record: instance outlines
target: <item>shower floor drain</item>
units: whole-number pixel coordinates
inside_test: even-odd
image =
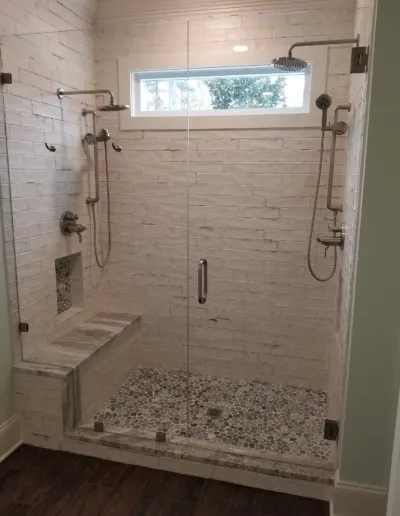
[[[222,415],[223,409],[221,408],[209,407],[206,413],[206,415],[214,419],[215,419],[219,418]]]

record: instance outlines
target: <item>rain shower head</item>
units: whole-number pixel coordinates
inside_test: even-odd
[[[273,60],[273,64],[275,68],[281,71],[288,72],[298,72],[303,70],[307,68],[308,66],[307,62],[301,59],[293,57],[291,53],[288,54],[290,55],[286,56],[279,57]]]
[[[357,46],[352,48],[351,69],[351,73],[364,73],[367,71],[368,57],[368,48],[359,46],[359,36],[355,37],[357,38],[330,40],[306,41],[294,43],[288,50],[288,55],[286,56],[279,57],[273,60],[274,67],[279,70],[285,72],[299,72],[307,68],[308,66],[307,62],[299,58],[293,57],[292,53],[293,49],[300,47],[318,46],[323,45],[329,46],[332,45],[355,44]]]
[[[111,103],[110,104],[99,107],[99,111],[106,112],[116,112],[123,111],[129,109],[129,105],[123,105]]]
[[[67,95],[72,95],[91,94],[95,95],[100,94],[107,94],[110,96],[110,100],[109,104],[101,106],[98,110],[105,112],[114,112],[123,111],[129,109],[129,105],[121,105],[115,103],[115,98],[113,92],[107,89],[87,90],[80,90],[66,91],[62,88],[57,89],[57,95],[61,100]]]

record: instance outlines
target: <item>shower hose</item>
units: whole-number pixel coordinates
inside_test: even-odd
[[[317,281],[324,282],[329,281],[334,275],[336,271],[337,265],[337,247],[334,248],[334,260],[333,269],[329,276],[323,277],[318,276],[313,267],[311,263],[311,255],[312,241],[314,232],[316,216],[319,193],[322,173],[325,132],[326,131],[322,130],[320,152],[320,156],[316,188],[314,200],[312,217],[310,230],[309,234],[307,254],[307,260],[308,268],[311,274]],[[335,213],[335,225],[336,223],[336,211]]]
[[[95,203],[91,202],[92,213],[93,217],[94,248],[96,262],[99,268],[104,268],[107,264],[110,256],[111,248],[111,237],[110,204],[110,194],[109,173],[108,158],[107,141],[104,142],[105,158],[106,187],[107,197],[107,210],[108,232],[108,247],[107,251],[106,256],[103,262],[100,259],[97,247],[97,227],[95,207]]]

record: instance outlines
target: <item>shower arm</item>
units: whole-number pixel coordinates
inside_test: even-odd
[[[332,205],[333,187],[333,183],[335,162],[336,144],[336,139],[338,134],[343,134],[345,133],[334,129],[345,122],[338,122],[338,117],[339,111],[345,110],[349,112],[351,108],[350,104],[346,104],[344,105],[340,105],[335,108],[334,121],[333,125],[328,127],[329,130],[332,130],[332,135],[330,157],[328,180],[327,193],[327,208],[331,211],[336,213],[344,211],[342,205]],[[327,130],[324,127],[323,130]]]
[[[114,105],[115,103],[115,98],[113,92],[107,89],[87,90],[78,90],[66,91],[62,88],[57,89],[57,96],[61,99],[63,99],[66,95],[70,96],[71,95],[92,94],[94,95],[99,94],[108,94],[110,97],[110,105]]]
[[[97,139],[94,145],[94,161],[95,183],[95,197],[86,197],[86,203],[94,205],[99,202],[100,198],[99,177],[99,171],[98,148],[98,144]],[[92,115],[93,123],[93,133],[95,137],[97,133],[96,122],[96,115],[95,111],[91,110],[83,109],[82,114],[83,116]]]
[[[330,45],[353,44],[359,45],[359,35],[356,37],[358,38],[346,39],[328,40],[310,41],[299,42],[292,45],[287,53],[291,59],[293,49],[299,47],[317,46]]]

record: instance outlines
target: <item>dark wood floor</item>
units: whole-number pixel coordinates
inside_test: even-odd
[[[327,503],[204,479],[95,459],[62,452],[51,451],[23,445],[0,465],[0,516],[277,516],[327,516],[329,512]]]

